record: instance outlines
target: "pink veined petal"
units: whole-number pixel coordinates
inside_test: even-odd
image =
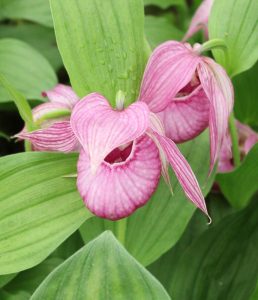
[[[16,135],[17,138],[29,140],[33,145],[34,150],[41,151],[53,151],[68,152],[79,151],[79,145],[77,140],[71,128],[69,121],[64,121],[60,122],[57,122],[49,127],[44,129],[40,129],[32,132],[22,132]]]
[[[244,151],[246,155],[251,149],[258,141],[258,136],[255,132],[255,134],[251,134],[247,139],[244,144]]]
[[[158,134],[157,132],[153,131],[152,134],[155,138],[154,141],[158,142],[160,146],[163,150],[173,170],[187,197],[200,209],[209,217],[205,201],[197,180],[190,166],[173,141],[166,137]]]
[[[232,161],[232,151],[231,149],[232,145],[231,138],[229,134],[226,134],[226,135],[223,140],[222,146],[220,152],[218,163],[218,171],[219,173],[230,172],[234,167]]]
[[[141,85],[139,100],[147,103],[152,112],[158,112],[163,110],[176,95],[192,78],[197,66],[201,59],[189,47],[189,45],[174,41],[170,41],[162,44],[155,49],[150,58],[146,67]]]
[[[95,172],[108,153],[114,149],[139,137],[145,132],[149,124],[149,111],[147,106],[145,103],[141,102],[134,103],[124,110],[120,111],[112,109],[107,100],[102,96],[96,93],[92,93],[84,98],[75,105],[71,117],[71,125],[74,132],[82,146],[89,156],[90,158],[92,168],[92,172]]]
[[[162,169],[162,175],[165,181],[169,187],[172,193],[172,186],[170,180],[168,169],[168,161],[167,161],[165,153],[159,147],[159,143],[156,143],[156,145],[159,149],[161,163]],[[164,126],[161,120],[158,116],[157,114],[151,113],[150,114],[150,127],[152,130],[157,132],[161,135],[165,135],[165,131]],[[153,131],[149,130],[148,129],[147,133],[152,139],[153,137],[151,133]]]
[[[200,87],[188,96],[181,98],[176,98],[161,112],[157,114],[161,119],[165,127],[165,132],[167,137],[171,138],[175,143],[181,143],[186,141],[192,139],[201,133],[204,129],[208,127],[209,120],[209,116],[210,104],[208,100],[206,95],[201,87]]]
[[[233,89],[231,81],[222,67],[209,58],[203,58],[203,61],[199,64],[197,69],[201,84],[211,104],[210,107],[209,128],[210,130],[210,145],[211,143],[210,151],[211,155],[210,170],[212,170],[216,161],[218,158],[223,139],[227,132],[228,126],[228,122],[229,116],[232,110],[233,104]]]
[[[191,37],[198,31],[203,28],[205,33],[206,38],[208,38],[208,20],[211,10],[213,4],[213,0],[204,0],[200,6],[199,6],[194,15],[191,22],[188,30],[183,39],[183,41],[185,41]]]
[[[77,186],[80,194],[89,210],[99,217],[106,218],[112,220],[117,220],[128,216],[132,213],[139,207],[143,206],[149,199],[156,188],[160,177],[161,168],[158,149],[150,138],[145,135],[133,142],[133,146],[130,155],[124,162],[112,164],[106,162],[102,162],[96,173],[92,175],[91,168],[90,158],[83,148],[80,153],[78,164],[78,171]]]
[[[41,94],[44,96],[48,98],[51,102],[55,103],[59,103],[65,105],[67,108],[72,109],[75,104],[79,101],[79,98],[75,93],[71,87],[66,85],[61,84],[57,84],[52,90],[45,91]]]

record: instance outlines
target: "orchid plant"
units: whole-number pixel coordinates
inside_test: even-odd
[[[257,193],[258,124],[253,116],[256,112],[257,89],[253,74],[257,67],[257,1],[247,0],[236,5],[234,0],[173,1],[151,0],[56,0],[43,1],[35,10],[29,1],[0,1],[0,114],[5,128],[9,118],[16,118],[9,138],[0,126],[0,139],[15,148],[1,158],[0,179],[0,299],[100,299],[178,299],[182,300],[237,299],[255,300],[257,292],[258,264],[255,259],[255,250],[258,246],[257,229],[258,224]],[[249,100],[245,114],[238,113],[242,96]],[[8,100],[13,100],[19,112],[18,118]],[[242,71],[243,81],[235,80]],[[243,82],[250,84],[248,89]],[[1,31],[5,26],[6,34]]]

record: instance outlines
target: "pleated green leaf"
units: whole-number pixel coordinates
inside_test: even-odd
[[[235,98],[234,109],[236,118],[243,123],[247,124],[251,126],[258,126],[258,107],[257,103],[258,95],[257,81],[258,67],[258,62],[251,69],[233,78],[233,82],[235,94]]]
[[[76,167],[77,155],[69,155],[53,153],[24,153],[7,156],[0,159],[0,188],[1,192],[0,197],[0,274],[14,273],[34,266],[42,261],[83,223],[90,216],[78,194],[76,188],[75,179],[63,178],[62,176],[76,172]]]
[[[54,71],[48,61],[37,51],[27,44],[21,41],[13,39],[0,39],[0,74],[3,74],[10,83],[13,86],[28,99],[43,99],[40,92],[53,88],[57,83],[57,78]],[[2,87],[0,87],[0,102],[10,101],[10,97]]]
[[[165,9],[169,7],[169,6],[184,5],[185,5],[184,0],[144,0],[144,4],[147,5],[155,5],[163,9]]]
[[[24,96],[16,90],[10,84],[6,79],[5,77],[0,74],[0,86],[4,87],[4,89],[8,92],[10,99],[14,101],[17,108],[19,112],[21,117],[25,123],[28,130],[32,130],[36,128],[34,125],[32,113],[30,106]]]
[[[249,299],[253,293],[255,289],[258,277],[258,262],[257,258],[258,238],[258,202],[256,197],[251,205],[244,210],[230,215],[221,220],[217,225],[203,233],[181,256],[171,284],[171,293],[175,299],[186,300],[213,300],[217,299],[230,300],[238,300]]]
[[[53,28],[50,28],[36,24],[29,24],[25,23],[23,24],[15,25],[11,26],[2,24],[0,26],[0,38],[12,38],[21,40],[27,43],[40,52],[51,64],[55,70],[59,69],[62,65],[62,60],[57,48],[55,36]]]
[[[74,299],[78,300],[91,299],[115,300],[118,299],[150,299],[157,300],[170,299],[168,295],[160,283],[121,246],[110,232],[106,232],[97,238],[84,247],[50,274],[33,295],[31,300],[43,299],[54,300],[59,299],[66,300]]]
[[[45,278],[59,265],[64,261],[63,259],[56,257],[51,257],[49,258],[48,258],[37,266],[28,270],[26,270],[20,273],[7,285],[6,285],[4,289],[8,292],[19,291],[25,291],[31,294],[32,294]]]
[[[216,0],[213,5],[211,15],[209,19],[209,39],[218,38],[224,39],[228,47],[227,52],[220,50],[214,50],[213,53],[217,61],[224,66],[229,74],[233,76],[250,68],[254,65],[258,58],[258,42],[257,44],[258,36],[258,1],[254,0]]]
[[[154,48],[160,44],[168,40],[181,40],[184,34],[183,32],[182,32],[173,25],[171,21],[167,18],[166,17],[146,16],[145,19],[145,31],[146,37],[151,47]]]
[[[53,27],[53,24],[50,10],[49,1],[47,0],[0,0],[0,18],[17,19],[23,19],[36,22],[48,26]]]
[[[12,273],[14,274],[1,275],[0,278],[0,288],[4,287],[4,286],[10,282],[17,274],[18,273]]]
[[[222,218],[228,215],[234,211],[234,210],[226,201],[222,195],[217,193],[215,194],[210,193],[207,199],[208,203],[207,204],[210,215],[213,221],[209,225],[203,222],[201,212],[197,210],[194,214],[182,236],[175,246],[173,247],[152,264],[148,266],[148,270],[156,277],[167,290],[171,297],[173,296],[171,285],[177,275],[176,269],[181,257],[187,250],[199,237],[202,233],[209,230],[220,222]]]
[[[254,193],[258,190],[258,167],[257,169],[258,161],[258,144],[256,144],[250,151],[240,166],[236,169],[231,172],[218,174],[217,179],[219,183],[221,189],[223,193],[228,200],[233,206],[237,208],[241,208],[245,206],[249,203],[250,199]]]
[[[148,265],[158,258],[175,244],[181,236],[193,214],[195,210],[195,206],[187,199],[174,175],[171,178],[174,193],[173,197],[168,187],[162,179],[156,192],[145,206],[139,209],[127,219],[125,227],[123,221],[111,222],[95,217],[85,223],[80,229],[85,242],[87,242],[106,229],[112,230],[115,235],[122,240],[128,251],[139,261],[144,265]],[[194,140],[184,144],[180,147],[183,153],[191,165],[205,194],[209,189],[209,182],[207,177],[209,168],[209,142],[207,132],[206,132]],[[205,225],[208,221],[203,214],[201,219]],[[212,176],[209,181],[212,182]]]
[[[144,36],[144,14],[142,1],[136,0],[94,0],[80,0],[76,1],[64,0],[50,0],[56,35],[58,46],[73,87],[77,93],[82,97],[91,92],[98,92],[102,94],[114,105],[115,101],[115,96],[118,90],[122,90],[126,95],[126,105],[136,100],[142,76],[147,58],[147,48]]]

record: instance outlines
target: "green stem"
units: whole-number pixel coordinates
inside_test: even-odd
[[[237,129],[235,120],[233,111],[230,116],[229,122],[229,126],[232,143],[232,147],[233,159],[235,167],[238,167],[241,163],[240,157],[239,142]]]
[[[36,125],[39,125],[46,120],[59,118],[69,116],[71,115],[71,111],[67,109],[62,109],[52,112],[50,112],[45,114],[39,119],[36,121]]]
[[[27,140],[25,140],[24,143],[25,152],[32,151],[32,147],[30,142]]]
[[[220,39],[213,39],[211,40],[210,40],[202,44],[202,46],[198,49],[198,53],[200,53],[211,50],[217,48],[219,48],[225,50],[227,49],[227,46],[224,40]]]
[[[125,246],[126,234],[127,222],[127,218],[124,218],[118,221],[117,222],[117,238],[123,246],[124,244]]]

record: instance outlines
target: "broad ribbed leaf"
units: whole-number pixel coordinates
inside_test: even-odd
[[[252,196],[258,189],[258,144],[256,144],[250,151],[246,157],[241,165],[236,169],[231,172],[218,174],[217,179],[219,183],[221,189],[223,193],[228,200],[233,206],[237,208],[241,208],[247,205],[249,201]]]
[[[148,203],[143,207],[137,210],[133,215],[128,218],[125,228],[121,228],[125,246],[132,255],[144,265],[147,265],[154,261],[174,245],[181,236],[195,210],[194,205],[187,200],[174,175],[171,178],[174,194],[174,196],[172,196],[168,187],[162,179],[157,190]],[[207,176],[209,168],[209,145],[207,132],[192,141],[184,144],[181,148],[183,153],[191,165],[197,176],[202,188],[209,188],[207,181]],[[81,232],[85,242],[87,242],[106,229],[110,229],[120,238],[121,233],[120,222],[111,222],[96,218],[92,218],[81,227]],[[203,214],[203,224],[208,222]]]
[[[184,34],[172,24],[171,20],[165,17],[147,16],[145,18],[145,31],[146,37],[152,48],[154,48],[160,44],[168,40],[181,40]]]
[[[203,222],[203,219],[200,211],[198,210],[195,212],[182,236],[175,246],[173,247],[152,264],[148,266],[148,270],[159,280],[172,296],[171,291],[171,284],[176,276],[177,276],[176,269],[181,257],[198,237],[205,231],[210,230],[210,228],[214,226],[224,217],[229,214],[233,212],[233,209],[225,200],[220,194],[212,194],[211,192],[207,198],[207,204],[209,212],[213,222],[209,225]]]
[[[3,300],[29,300],[30,298],[30,294],[24,291],[15,292],[9,293],[3,290],[1,291],[0,289],[0,299]]]
[[[6,79],[5,77],[0,74],[0,86],[4,87],[7,92],[8,92],[10,99],[14,101],[17,108],[19,112],[21,117],[25,123],[27,128],[31,130],[35,129],[32,113],[30,106],[24,96],[15,90]]]
[[[55,70],[59,69],[62,65],[62,60],[57,48],[55,36],[53,28],[48,28],[40,25],[34,24],[30,24],[24,23],[26,24],[21,24],[14,26],[4,25],[0,25],[0,38],[12,38],[21,40],[27,43],[39,51],[51,64]]]
[[[31,300],[43,299],[54,300],[59,299],[66,300],[74,299],[78,300],[91,299],[115,300],[118,299],[157,299],[157,300],[170,299],[163,287],[152,275],[131,256],[127,252],[116,240],[110,232],[105,232],[80,250],[74,255],[49,275],[32,296]]]
[[[8,284],[17,274],[18,273],[12,273],[14,274],[1,275],[0,278],[0,288],[1,288]]]
[[[53,88],[57,83],[57,79],[53,69],[47,60],[39,53],[29,45],[21,41],[13,39],[0,39],[0,73],[4,75],[9,82],[28,99],[43,99],[40,92]],[[0,89],[0,102],[10,101],[10,98],[2,87]]]
[[[233,76],[250,68],[254,65],[258,58],[258,42],[257,44],[258,36],[258,1],[254,0],[216,0],[213,5],[211,15],[209,19],[209,33],[210,39],[216,38],[220,38],[224,39],[227,45],[227,52],[220,50],[214,50],[213,53],[217,61],[224,66],[229,74]]]
[[[22,291],[22,290],[32,294],[45,278],[59,265],[64,261],[63,259],[55,257],[52,257],[48,258],[37,266],[28,270],[26,270],[18,274],[9,284],[5,286],[5,290],[8,292],[12,293],[14,291]]]
[[[144,5],[155,5],[163,9],[165,9],[169,7],[170,6],[181,5],[185,5],[184,0],[144,0]]]
[[[246,72],[237,76],[233,80],[234,87],[235,93],[235,101],[234,108],[235,114],[237,119],[243,123],[247,124],[251,126],[258,126],[258,107],[257,103],[258,99],[257,76],[258,72],[258,63],[256,63],[254,67]]]
[[[115,95],[119,89],[126,93],[127,104],[136,100],[140,83],[147,57],[146,44],[144,38],[144,14],[142,1],[136,0],[94,0],[80,0],[76,1],[64,0],[50,0],[56,35],[59,49],[63,59],[64,64],[69,74],[72,85],[78,95],[83,96],[91,92],[98,92],[102,94],[113,104],[115,103]]]
[[[23,19],[36,22],[44,25],[52,27],[53,25],[49,4],[48,0],[0,0],[0,18],[17,19]]]
[[[85,221],[90,216],[77,192],[74,179],[64,178],[62,176],[76,172],[76,167],[77,155],[69,155],[53,153],[23,153],[4,157],[0,159],[0,188],[1,192],[0,197],[0,274],[5,274],[17,272],[31,267],[41,262]]]
[[[255,289],[250,299],[248,300],[257,300],[258,298],[258,281]]]
[[[258,202],[256,197],[250,206],[244,210],[240,212],[232,214],[222,219],[220,223],[203,233],[187,250],[181,257],[176,270],[176,274],[173,278],[170,289],[171,293],[175,299],[186,300],[233,300],[238,300],[249,299],[255,288],[258,276],[258,262],[257,258],[258,238]]]

